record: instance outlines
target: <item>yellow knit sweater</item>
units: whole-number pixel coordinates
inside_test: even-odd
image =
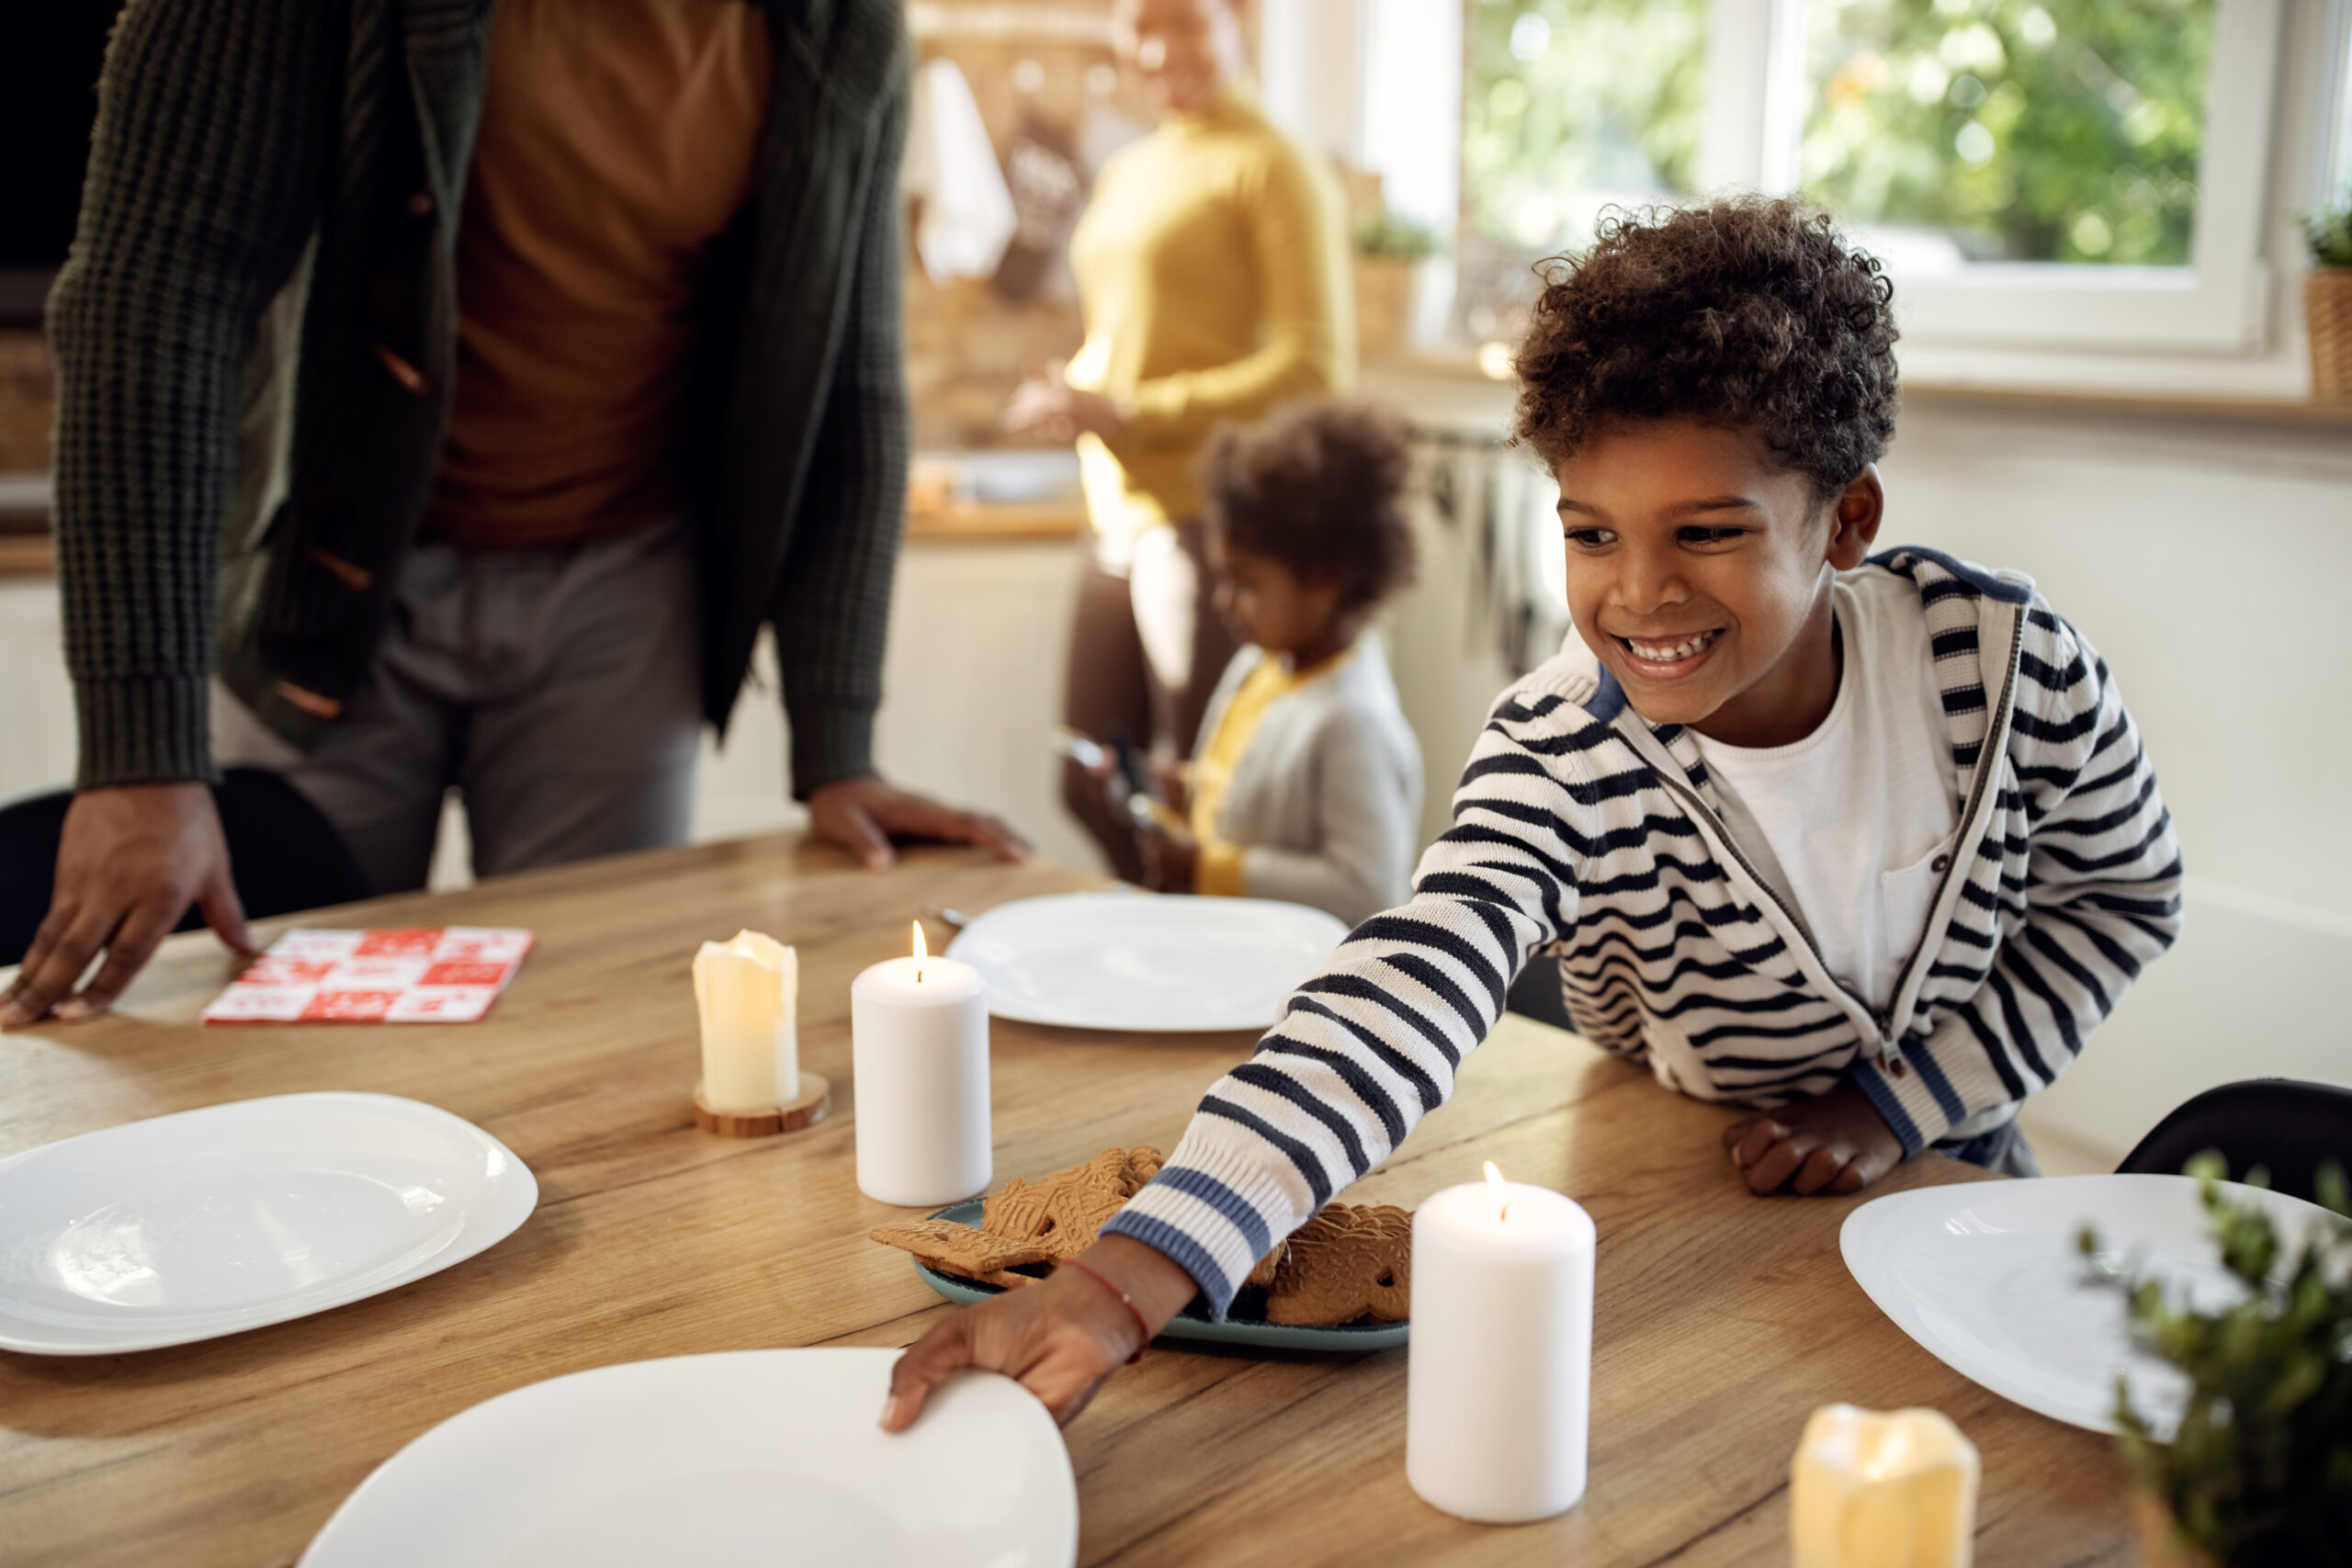
[[[1352,378],[1353,325],[1346,247],[1334,183],[1320,164],[1230,92],[1205,113],[1169,116],[1153,133],[1106,163],[1071,245],[1088,333],[1068,370],[1071,385],[1130,400],[1134,422],[1113,440],[1084,436],[1078,444],[1090,514],[1097,530],[1126,534],[1195,513],[1201,499],[1192,468],[1207,435],[1220,422],[1250,420],[1287,400],[1346,390]]]

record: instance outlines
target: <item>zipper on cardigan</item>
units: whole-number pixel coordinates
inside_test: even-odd
[[[1968,839],[1968,828],[1982,805],[1988,780],[1997,775],[1998,758],[2005,753],[2023,635],[2027,622],[2023,610],[2018,615],[1999,698],[1993,709],[1995,722],[1989,728],[1966,805],[1961,816],[1961,834],[1929,903],[1931,913],[1939,905],[1953,875],[1960,874],[1962,857],[1956,849]],[[1929,931],[1924,928],[1917,943],[1900,974],[1894,996],[1898,1000],[1909,990],[1913,973],[1927,950]],[[1880,1028],[1883,1037],[1892,1032],[1894,1011],[1892,1004]],[[1899,1047],[1894,1055],[1900,1060]]]

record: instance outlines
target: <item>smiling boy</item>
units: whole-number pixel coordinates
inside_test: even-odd
[[[1897,392],[1888,284],[1822,217],[1793,202],[1748,198],[1606,224],[1595,249],[1549,279],[1521,354],[1518,434],[1557,478],[1575,632],[1564,652],[1503,694],[1462,775],[1452,828],[1423,857],[1408,903],[1361,924],[1245,1063],[1214,1087],[1159,1175],[1106,1225],[1088,1266],[944,1322],[901,1360],[885,1425],[903,1425],[944,1371],[972,1362],[1017,1375],[1066,1420],[1113,1367],[1194,1293],[1220,1315],[1257,1258],[1396,1146],[1492,1026],[1522,964],[1553,964],[1577,1029],[1686,1095],[1758,1110],[1724,1131],[1728,1154],[1753,1191],[1851,1192],[1927,1148],[2020,1174],[2035,1168],[2014,1124],[2018,1104],[2052,1081],[2179,926],[2178,846],[2136,730],[2100,657],[2018,577],[1910,546],[1870,557],[1886,504],[1875,466],[1893,430]]]

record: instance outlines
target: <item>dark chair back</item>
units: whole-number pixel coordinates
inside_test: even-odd
[[[374,890],[338,832],[311,802],[280,775],[265,770],[232,767],[214,792],[241,902],[249,918],[259,919],[368,897]],[[20,962],[48,910],[63,821],[73,796],[67,791],[28,798],[0,809],[0,966]],[[191,931],[203,925],[201,913],[191,907],[175,929]]]
[[[1554,953],[1540,947],[1508,987],[1506,1010],[1571,1031],[1577,1027],[1568,1014],[1563,991],[1560,961]]]
[[[2352,1179],[2352,1089],[2281,1078],[2265,1078],[2227,1084],[2197,1095],[2171,1112],[2132,1149],[2118,1168],[2119,1173],[2179,1174],[2191,1157],[2209,1149],[2220,1153],[2233,1179],[2242,1179],[2257,1165],[2267,1171],[2271,1189],[2309,1201],[2317,1196],[2317,1172],[2322,1164],[2333,1160]]]

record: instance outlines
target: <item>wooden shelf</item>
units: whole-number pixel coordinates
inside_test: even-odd
[[[53,546],[47,533],[0,533],[0,580],[37,578],[47,578],[54,575],[55,566]]]
[[[1001,503],[955,502],[910,508],[906,537],[910,544],[1035,542],[1074,539],[1087,529],[1088,522],[1083,503],[1074,500],[1063,502]]]

